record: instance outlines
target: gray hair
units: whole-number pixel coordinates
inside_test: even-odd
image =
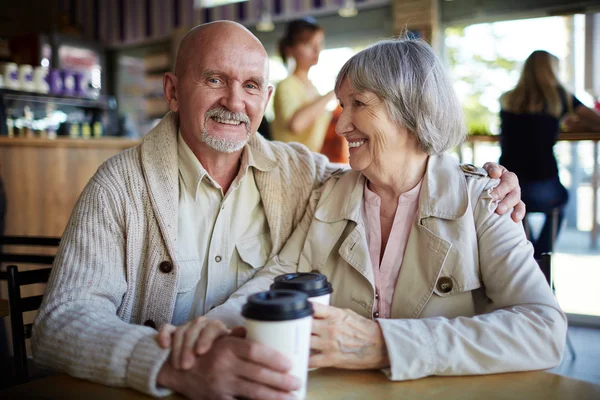
[[[440,154],[462,143],[466,133],[462,109],[457,98],[448,75],[442,63],[428,43],[422,40],[404,39],[383,40],[353,56],[342,68],[336,79],[335,92],[338,93],[342,82],[347,78],[350,86],[357,92],[371,91],[383,100],[391,117],[415,135],[423,151],[430,155]]]

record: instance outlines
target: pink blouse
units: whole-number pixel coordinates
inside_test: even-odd
[[[366,181],[364,188],[363,213],[369,251],[374,274],[376,291],[373,318],[390,318],[392,301],[395,288],[412,225],[417,211],[421,182],[417,184],[414,188],[400,196],[396,212],[386,248],[380,264],[380,257],[382,245],[382,240],[380,216],[381,201],[380,197],[369,189]]]

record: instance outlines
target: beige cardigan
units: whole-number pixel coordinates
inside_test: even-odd
[[[175,302],[179,268],[176,255],[178,200],[177,116],[170,113],[145,137],[140,145],[114,156],[102,165],[81,194],[63,236],[46,290],[44,300],[34,326],[32,343],[34,359],[39,365],[107,385],[128,386],[150,394],[161,395],[169,392],[156,387],[156,376],[169,352],[158,347],[154,339],[156,331],[145,324],[159,329],[163,324],[170,322]],[[260,192],[271,234],[272,254],[277,254],[302,217],[311,192],[331,174],[333,167],[323,156],[311,153],[303,146],[269,142],[256,134],[249,143],[277,166],[267,172],[255,171],[255,179]]]
[[[391,319],[377,319],[383,331],[392,367],[384,371],[393,380],[415,379],[430,375],[467,375],[551,368],[560,362],[566,335],[567,321],[533,257],[533,248],[526,239],[522,225],[512,222],[509,213],[501,216],[495,213],[495,205],[489,192],[498,182],[487,177],[485,171],[458,165],[457,161],[448,155],[430,157],[420,194],[417,215],[409,237],[393,298]],[[304,272],[316,270],[328,276],[334,288],[330,303],[337,307],[350,309],[367,318],[373,318],[375,287],[365,229],[360,215],[365,177],[357,171],[350,171],[333,177],[313,193],[304,218],[278,256],[219,308],[233,310],[233,305],[250,292],[264,289],[275,275],[298,270]]]

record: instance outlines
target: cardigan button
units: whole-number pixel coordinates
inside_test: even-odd
[[[440,277],[437,282],[436,286],[439,291],[443,293],[448,293],[452,291],[453,287],[453,282],[451,278],[447,277]]]
[[[373,318],[379,318],[379,314],[380,316],[379,312],[374,312],[373,314]]]
[[[171,262],[167,261],[162,261],[159,266],[159,270],[164,273],[169,273],[173,270],[173,266]]]
[[[146,326],[147,326],[156,330],[156,324],[153,320],[149,319],[150,320],[146,320],[143,325]]]

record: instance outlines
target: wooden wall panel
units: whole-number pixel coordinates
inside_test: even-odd
[[[136,144],[136,141],[113,139],[109,139],[72,144],[69,139],[50,141],[23,139],[11,139],[1,138],[0,143],[0,165],[7,198],[6,235],[53,236],[61,236],[73,208],[82,190],[98,168],[105,160],[123,150]]]

